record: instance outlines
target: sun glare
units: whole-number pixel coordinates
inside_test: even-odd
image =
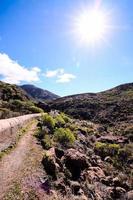
[[[81,41],[85,43],[94,43],[102,39],[104,39],[104,37],[107,31],[107,21],[105,13],[100,11],[96,9],[94,10],[86,11],[79,15],[75,21],[75,31]]]

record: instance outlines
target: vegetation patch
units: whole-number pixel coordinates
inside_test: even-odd
[[[95,150],[97,154],[98,154],[104,158],[107,156],[116,156],[114,155],[118,154],[119,148],[120,150],[120,145],[118,144],[109,144],[100,142],[96,142],[95,146]]]
[[[55,126],[55,119],[47,113],[46,112],[43,116],[42,114],[42,119],[43,125],[47,126],[50,130],[53,130]]]
[[[60,128],[56,129],[54,133],[54,137],[55,141],[56,141],[62,144],[73,144],[75,140],[75,136],[74,135],[70,130],[71,129],[65,128]]]

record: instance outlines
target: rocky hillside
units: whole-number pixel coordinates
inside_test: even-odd
[[[76,118],[84,119],[93,121],[94,122],[110,125],[113,125],[120,122],[127,122],[132,121],[133,117],[133,83],[128,83],[130,84],[125,84],[103,92],[97,93],[88,93],[70,96],[65,97],[52,101],[51,106],[51,108],[59,110],[64,112]]]
[[[53,111],[44,115],[38,125],[40,127],[37,136],[43,147],[46,151],[42,160],[42,162],[46,175],[42,182],[41,186],[46,194],[56,194],[56,198],[47,198],[57,200],[61,199],[82,200],[133,200],[133,181],[132,177],[133,173],[133,137],[132,135],[133,127],[128,130],[129,134],[124,134],[117,135],[114,131],[106,130],[104,126],[88,121],[72,119],[64,114]],[[126,129],[124,133],[127,133]]]
[[[16,85],[5,83],[1,81],[0,82],[0,100],[7,101],[9,101],[11,99],[18,99],[22,101],[24,101],[31,100],[31,99],[25,91]]]
[[[23,85],[20,87],[24,90],[32,97],[36,100],[38,101],[51,100],[59,98],[59,96],[48,91],[37,87],[33,85]]]
[[[19,87],[15,85],[10,84],[0,81],[0,119],[8,118],[22,115],[24,114],[28,114],[40,112],[43,110],[41,109],[36,106],[36,102],[34,102],[32,98],[22,89]]]

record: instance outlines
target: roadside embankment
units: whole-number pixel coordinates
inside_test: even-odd
[[[18,135],[19,131],[22,127],[27,125],[27,123],[28,123],[34,119],[36,119],[40,116],[42,115],[40,114],[28,114],[30,115],[25,115],[21,116],[8,119],[4,119],[0,120],[0,151],[3,151],[8,148],[13,144],[14,144]]]

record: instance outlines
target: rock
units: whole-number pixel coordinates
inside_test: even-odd
[[[92,166],[98,166],[102,168],[103,166],[103,161],[102,161],[100,156],[96,155],[92,155],[91,158],[91,162]]]
[[[118,177],[114,177],[116,178],[113,178],[113,184],[115,187],[120,186],[121,186],[121,182]]]
[[[78,131],[85,136],[87,135],[87,131],[80,128],[78,128],[77,131]]]
[[[110,176],[106,176],[108,177],[101,178],[101,183],[102,183],[108,186],[112,185],[112,177]]]
[[[46,178],[45,180],[41,180],[42,184],[41,183],[41,188],[49,194],[50,193],[51,185],[49,179]]]
[[[109,163],[112,164],[113,162],[113,161],[110,156],[106,156],[108,157],[105,157],[104,161]]]
[[[106,199],[110,198],[108,199],[117,200],[125,200],[125,198],[122,198],[125,196],[126,190],[120,187],[107,187],[107,189],[105,189],[105,193],[107,194],[108,198]]]
[[[125,199],[126,200],[133,200],[133,190],[132,190],[128,192],[127,192],[125,196],[126,196]]]
[[[96,140],[99,142],[110,143],[114,144],[113,143],[117,144],[122,143],[126,143],[127,142],[127,138],[123,136],[115,136],[111,134],[104,136],[102,136]]]
[[[63,178],[58,179],[56,182],[55,180],[54,187],[58,190],[63,194],[65,195],[66,193],[66,188]]]
[[[81,144],[86,145],[86,137],[82,134],[78,134],[78,140]]]
[[[59,170],[59,166],[56,162],[55,157],[55,152],[54,148],[51,148],[51,149],[47,151],[42,160],[42,163],[47,174],[52,176],[54,178],[52,179],[57,179],[57,173]]]
[[[100,167],[89,167],[89,170],[87,172],[87,178],[90,183],[92,183],[98,181],[103,178],[105,178],[105,175],[103,171]]]
[[[107,131],[107,127],[105,126],[100,126],[100,124],[97,128],[97,130],[99,133],[103,133],[103,132]]]
[[[125,197],[126,190],[120,187],[113,187],[109,190],[111,191],[107,191],[111,193],[110,194],[111,198],[115,199],[119,199],[120,198],[121,199],[124,195]]]
[[[80,188],[77,194],[77,195],[81,196],[84,195],[84,191]]]
[[[87,148],[86,154],[90,157],[91,156],[94,154],[94,150],[90,148]]]
[[[78,195],[79,189],[80,191],[80,186],[79,182],[75,181],[71,181],[70,184],[71,190],[72,188],[72,192],[74,195]]]
[[[69,171],[70,171],[72,175],[72,179],[75,180],[76,180],[80,177],[81,171],[87,168],[88,168],[89,164],[87,160],[87,159],[86,155],[81,153],[78,151],[74,149],[68,149],[65,153],[64,158],[64,162],[67,169],[69,169]]]
[[[115,190],[114,195],[115,193],[116,198],[118,198],[123,197],[126,192],[126,190],[120,187],[116,187]]]
[[[92,135],[89,137],[89,139],[91,143],[95,143],[97,139],[96,140],[96,136]]]
[[[56,148],[55,149],[55,154],[57,158],[61,159],[62,156],[64,156],[64,151],[62,149]]]

